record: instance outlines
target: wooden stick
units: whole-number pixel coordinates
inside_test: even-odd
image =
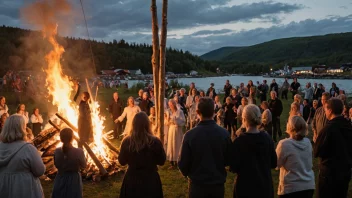
[[[95,100],[96,102],[97,100],[97,98],[99,86],[96,86]]]
[[[94,153],[86,142],[81,142],[79,138],[75,134],[73,137],[78,143],[83,145],[87,152],[94,162],[96,166],[97,166],[99,170],[101,175],[107,175],[108,173]],[[49,124],[50,124],[58,130],[60,130],[60,128],[56,125],[50,120],[49,119]],[[68,125],[73,125],[69,123],[70,124],[65,123]],[[60,115],[59,119],[61,117]],[[72,129],[74,130],[73,127]]]
[[[103,142],[113,151],[117,154],[119,154],[119,150],[111,144],[111,143],[106,137],[102,137]]]

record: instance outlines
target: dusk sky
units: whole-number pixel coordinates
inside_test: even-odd
[[[330,33],[336,33],[352,31],[352,0],[281,0],[271,1],[249,0],[169,0],[169,20],[167,45],[172,47],[189,51],[194,54],[201,55],[209,51],[226,46],[244,46],[256,44],[275,39],[300,36],[322,35]],[[144,43],[151,43],[151,17],[149,0],[83,0],[90,34],[93,39],[108,41],[124,39],[129,42]],[[30,29],[35,29],[20,19],[20,9],[34,0],[0,0],[0,24]],[[59,29],[60,35],[86,38],[87,34],[79,5],[79,0],[70,0],[73,4],[73,12],[75,16],[66,18],[64,26],[70,26],[70,31],[60,31],[60,23]],[[158,17],[161,18],[161,0],[158,0]]]

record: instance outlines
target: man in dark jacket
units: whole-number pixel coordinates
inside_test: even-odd
[[[230,80],[226,80],[226,84],[224,86],[225,98],[224,96],[223,103],[227,102],[226,101],[226,98],[230,96],[231,92],[232,86],[229,81]]]
[[[269,86],[267,85],[267,81],[265,80],[263,80],[263,83],[260,88],[260,98],[261,102],[266,101],[267,99],[267,94],[269,90]]]
[[[347,120],[341,115],[343,111],[343,104],[341,100],[333,97],[332,99],[328,100],[324,106],[326,117],[329,120],[320,133],[314,146],[314,156],[320,159],[319,170],[319,175],[317,191],[317,198],[329,198],[334,197],[339,198],[343,198],[347,197],[349,183],[351,179],[352,157],[352,127],[348,120]]]
[[[142,96],[142,100],[139,102],[139,106],[141,110],[142,111],[144,111],[149,117],[150,113],[150,109],[153,105],[153,102],[149,100],[148,93],[146,92],[144,92]]]
[[[277,140],[277,136],[276,136],[278,133],[279,139],[282,135],[282,133],[280,125],[280,117],[282,113],[283,109],[283,106],[281,101],[277,96],[277,95],[276,91],[271,91],[270,94],[271,99],[269,101],[269,108],[272,114],[273,135],[273,139],[276,143]]]
[[[275,91],[277,96],[279,93],[278,89],[279,91],[278,85],[279,84],[277,84],[275,79],[273,79],[271,84],[270,85],[270,91]]]
[[[223,128],[217,125],[213,118],[214,112],[214,103],[212,99],[208,98],[201,98],[197,107],[197,113],[199,116],[201,121],[196,127],[186,133],[184,137],[178,162],[179,169],[184,176],[188,177],[189,181],[189,198],[200,197],[224,197],[224,184],[226,180],[227,172],[226,174],[225,166],[229,165],[231,139],[227,131]]]
[[[291,84],[290,88],[292,95],[292,99],[294,99],[294,94],[295,96],[298,92],[300,87],[300,83],[298,82],[296,77],[292,80],[294,80]]]
[[[113,134],[115,139],[118,138],[121,133],[122,129],[122,127],[121,122],[115,123],[114,121],[122,114],[123,110],[123,102],[119,97],[118,92],[114,92],[113,95],[113,99],[109,105],[109,109],[110,117],[111,117],[114,124],[114,134]]]
[[[318,87],[317,83],[314,83],[314,88],[313,86],[314,90],[313,95],[313,100],[319,100],[322,96],[322,89],[321,91],[320,87]]]

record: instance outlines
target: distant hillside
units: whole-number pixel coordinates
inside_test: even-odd
[[[200,57],[208,60],[231,61],[249,62],[253,63],[270,64],[283,64],[287,62],[291,62],[291,64],[306,64],[319,63],[333,64],[347,62],[352,62],[352,32],[348,33],[330,34],[322,36],[300,37],[275,40],[243,48],[233,47],[226,47],[225,52],[222,48],[210,52]]]
[[[149,44],[129,43],[124,40],[108,42],[100,41],[90,41],[79,38],[70,38],[57,36],[57,40],[65,49],[62,59],[62,63],[64,68],[67,72],[71,71],[74,75],[80,75],[82,73],[95,72],[92,63],[89,41],[91,43],[97,74],[102,70],[115,68],[128,69],[132,70],[141,69],[143,73],[152,73],[151,59],[152,51],[152,46]],[[28,70],[41,71],[45,63],[45,56],[52,47],[43,36],[40,32],[5,26],[0,26],[0,76],[10,69],[15,70]],[[192,70],[216,72],[217,65],[204,60],[194,55],[189,52],[169,47],[166,54],[166,71],[178,73],[187,73]]]
[[[218,49],[207,53],[199,57],[205,60],[221,60],[233,53],[236,52],[237,52],[245,48],[246,47],[223,47]]]

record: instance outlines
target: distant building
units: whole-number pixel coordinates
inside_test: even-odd
[[[131,75],[143,75],[143,74],[140,69],[136,70],[129,70]]]
[[[199,75],[198,74],[198,72],[194,70],[192,70],[191,72],[190,70],[190,75],[193,76]]]
[[[303,66],[301,67],[293,67],[292,69],[293,73],[297,75],[304,74],[313,74],[312,67],[310,66]]]

